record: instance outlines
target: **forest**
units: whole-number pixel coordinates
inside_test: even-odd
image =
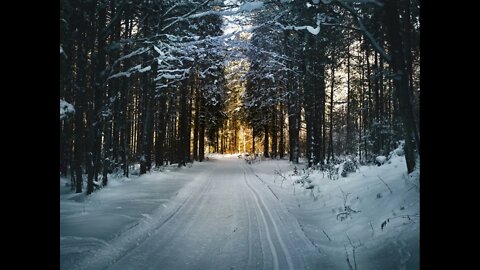
[[[412,172],[419,163],[419,154],[420,37],[419,2],[414,0],[312,1],[258,1],[248,2],[226,1],[86,0],[80,1],[60,0],[60,175],[70,179],[72,191],[89,193],[108,184],[108,176],[113,173],[129,176],[138,164],[140,175],[169,164],[182,166],[205,159],[206,153],[245,153],[275,159],[288,159],[295,164],[302,158],[306,160],[305,166],[321,170],[352,157],[361,164],[374,164],[377,156],[386,156],[403,141],[408,172]]]

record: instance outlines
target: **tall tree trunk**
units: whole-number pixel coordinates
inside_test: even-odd
[[[379,91],[380,86],[379,77],[380,71],[379,73],[378,54],[375,50],[374,57],[374,71],[375,69],[374,76],[374,105],[375,103],[374,110],[374,122],[375,124],[373,133],[374,137],[373,147],[373,153],[377,154],[378,156],[380,153],[380,138],[381,134],[380,111],[380,104],[379,95],[380,89]]]
[[[265,124],[264,127],[264,152],[263,154],[265,158],[268,158],[269,156],[269,129],[268,124]]]
[[[315,72],[316,76],[315,80],[316,84],[314,87],[314,118],[313,120],[314,124],[313,128],[314,140],[313,146],[314,158],[314,164],[323,164],[324,160],[322,157],[322,153],[326,150],[322,146],[322,142],[326,139],[322,135],[322,115],[325,110],[325,64],[321,63],[321,59],[317,59],[317,62],[315,66]],[[316,50],[322,53],[322,59],[324,52],[319,50],[318,43]]]
[[[252,153],[255,157],[255,127],[252,127]]]
[[[201,162],[204,160],[205,156],[205,124],[204,119],[201,119],[200,123],[199,134],[199,161]]]
[[[199,90],[197,85],[197,87],[195,97],[195,116],[194,120],[193,145],[193,159],[195,160],[199,160],[199,151],[198,147],[199,143],[199,135],[200,127],[199,129],[200,121],[200,95]]]
[[[327,159],[328,160],[329,160],[331,156],[332,160],[334,158],[333,139],[333,118],[334,120],[333,113],[334,101],[334,97],[335,75],[335,65],[334,67],[335,59],[333,54],[332,56],[332,60],[333,60],[331,68],[331,79],[330,100],[329,121],[330,124],[329,129],[329,149]]]
[[[86,3],[87,14],[86,25],[87,29],[85,39],[88,52],[86,56],[90,61],[90,65],[85,65],[90,79],[89,85],[86,81],[86,109],[87,107],[86,114],[87,118],[86,125],[86,142],[87,160],[86,164],[87,176],[87,187],[86,194],[88,195],[93,192],[94,185],[95,169],[94,165],[96,153],[95,152],[97,128],[99,127],[98,122],[96,118],[97,112],[94,101],[95,91],[97,87],[95,86],[96,76],[96,64],[95,53],[96,27],[96,20],[95,16],[96,4],[96,0]]]
[[[187,111],[188,109],[187,115],[186,130],[185,143],[184,141],[185,147],[185,152],[186,162],[194,162],[192,161],[191,148],[191,143],[192,139],[191,136],[192,124],[192,120],[193,114],[192,114],[194,103],[193,101],[195,89],[195,81],[192,79],[190,79],[191,83],[190,84],[190,88],[188,100]],[[190,76],[194,76],[192,72]]]
[[[353,145],[352,147],[353,140],[352,135],[352,118],[351,114],[352,108],[352,103],[351,98],[352,100],[351,86],[351,82],[350,61],[350,44],[347,48],[347,101],[346,122],[346,154],[352,154],[353,150]]]
[[[408,74],[405,66],[404,47],[402,41],[401,28],[397,1],[393,0],[386,0],[384,4],[387,30],[387,34],[389,41],[391,56],[391,64],[396,76],[394,77],[395,91],[396,96],[399,102],[399,109],[404,127],[405,139],[405,154],[408,173],[414,170],[416,162],[416,150],[419,149],[419,140],[420,140],[413,112],[412,100],[408,85]]]
[[[150,93],[154,91],[154,84],[151,80],[148,75],[144,75],[145,77],[144,88],[143,90],[145,93],[144,99],[145,109],[144,108],[145,113],[143,116],[143,123],[144,121],[142,136],[141,138],[142,150],[140,158],[140,174],[144,174],[151,169],[151,148],[153,136],[153,118],[152,99]],[[152,64],[154,66],[151,70],[156,70],[156,65],[154,60]]]
[[[366,101],[365,88],[364,84],[362,82],[361,88],[361,92],[360,96],[361,102],[361,127],[362,127],[361,131],[363,131],[363,132],[360,137],[361,138],[360,145],[364,147],[363,148],[364,160],[367,160],[368,151],[367,144],[367,138],[366,133],[368,124],[368,101]],[[363,65],[361,65],[361,81],[364,82],[365,80],[365,69]]]
[[[75,142],[74,151],[74,163],[76,175],[75,179],[76,185],[76,193],[81,193],[83,184],[83,176],[82,164],[84,160],[85,150],[85,141],[84,114],[86,103],[86,76],[85,72],[86,64],[83,27],[81,27],[82,23],[79,18],[79,23],[77,35],[78,39],[77,58],[76,83],[77,93],[75,105],[75,131],[74,144]]]
[[[102,185],[105,186],[108,184],[108,174],[111,169],[111,164],[110,160],[111,156],[111,134],[110,136],[111,130],[111,124],[107,122],[105,125],[104,132],[104,137],[103,158],[103,164],[102,181]]]
[[[218,129],[214,131],[215,135],[215,143],[214,152],[219,153],[219,134]]]
[[[281,160],[282,158],[283,160],[285,151],[284,132],[284,107],[283,102],[280,102],[280,116],[279,127],[280,131],[279,148],[279,156]]]
[[[389,150],[388,147],[385,147],[385,124],[385,108],[384,87],[384,60],[381,56],[379,62],[380,63],[379,70],[379,103],[379,121],[381,124],[381,131],[379,135],[380,136],[379,141],[379,146],[383,153],[381,154],[386,155],[387,155]]]
[[[299,158],[299,130],[300,122],[299,124],[298,104],[295,103],[297,102],[292,102],[289,106],[288,119],[289,117],[289,134],[290,144],[289,142],[290,161],[294,163],[294,164],[298,164]]]
[[[166,135],[166,106],[165,102],[166,102],[165,94],[161,92],[158,102],[157,121],[155,141],[155,163],[157,167],[164,165],[164,147]]]
[[[289,132],[289,160],[295,164],[298,164],[299,158],[299,121],[300,119],[298,99],[298,92],[294,85],[293,75],[289,74],[286,85],[287,97],[287,111],[289,127],[288,134]],[[284,32],[284,52],[287,56],[291,57],[292,52],[289,48],[288,43],[289,36],[291,32],[288,30]],[[291,69],[291,64],[288,60],[287,64],[287,68]]]
[[[104,150],[106,147],[104,142],[102,147],[102,134],[104,134],[107,125],[106,121],[110,118],[102,112],[104,105],[105,107],[104,101],[106,97],[106,91],[104,81],[105,81],[106,55],[105,45],[106,41],[105,27],[106,23],[107,7],[106,5],[99,5],[98,22],[97,27],[98,47],[96,71],[97,75],[96,74],[95,97],[95,113],[99,119],[99,122],[96,126],[95,142],[94,163],[95,178],[98,182],[98,174],[102,166],[104,167],[110,165],[105,162],[106,151]],[[103,168],[102,177],[102,185],[106,187],[108,180],[105,174],[105,168]],[[103,141],[106,141],[105,137]],[[107,175],[108,173],[108,167],[107,169]]]
[[[272,118],[273,120],[271,129],[272,143],[272,154],[271,158],[276,158],[277,156],[277,118],[278,118],[277,114],[277,110],[276,105],[273,107],[272,114]]]
[[[188,108],[187,99],[188,85],[189,84],[185,83],[180,86],[180,97],[179,101],[180,105],[179,118],[179,125],[178,130],[179,128],[177,143],[177,149],[178,167],[186,166],[186,156],[185,142],[187,138],[186,134],[187,132],[188,121],[188,117],[187,106]]]

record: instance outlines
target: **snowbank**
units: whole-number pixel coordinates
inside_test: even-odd
[[[348,269],[347,257],[352,266],[355,261],[359,269],[419,269],[419,191],[418,186],[419,168],[408,176],[404,156],[393,155],[388,163],[381,166],[363,166],[346,177],[340,177],[335,180],[328,179],[327,173],[302,169],[303,165],[297,165],[297,174],[294,173],[294,166],[286,161],[268,161],[251,164],[256,174],[287,207],[290,213],[296,217],[305,234],[322,253],[326,253],[336,264],[335,269]]]

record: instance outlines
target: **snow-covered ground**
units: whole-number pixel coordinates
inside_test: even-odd
[[[156,172],[131,179],[123,178],[111,180],[108,187],[98,191],[88,197],[70,192],[62,178],[60,188],[60,233],[61,269],[348,269],[348,261],[356,269],[419,269],[419,200],[418,179],[407,175],[404,157],[395,156],[380,166],[361,167],[347,176],[332,180],[319,171],[305,172],[299,164],[295,175],[293,165],[284,160],[266,160],[249,164],[235,155],[215,155],[208,161],[184,168],[170,168],[164,172]]]
[[[295,216],[309,240],[324,254],[332,259],[333,269],[347,269],[347,255],[352,267],[356,261],[357,269],[419,269],[419,222],[420,216],[418,170],[408,176],[404,157],[394,156],[382,166],[362,166],[345,178],[340,176],[337,180],[330,180],[327,174],[320,171],[305,171],[299,168],[296,176],[293,170],[294,166],[282,161],[269,161],[253,163],[251,167],[258,180],[264,183],[288,209],[291,214]],[[355,260],[353,256],[353,249],[355,249]]]

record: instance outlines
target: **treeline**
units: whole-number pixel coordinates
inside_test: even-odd
[[[254,30],[249,53],[250,69],[246,77],[248,81],[245,95],[246,121],[253,129],[253,136],[263,137],[264,156],[282,156],[286,146],[291,161],[297,163],[300,155],[307,157],[308,166],[327,164],[340,155],[356,155],[363,163],[373,162],[376,155],[386,155],[395,148],[398,140],[405,140],[405,153],[408,171],[412,172],[419,157],[420,136],[418,129],[419,99],[420,88],[419,63],[420,58],[419,41],[419,2],[414,0],[387,0],[377,1],[307,1],[306,5],[290,1],[272,2],[253,19],[258,27]]]
[[[203,161],[206,138],[214,137],[223,118],[223,78],[222,53],[218,51],[218,41],[215,37],[221,35],[222,18],[215,14],[193,15],[213,9],[208,0],[202,3],[187,1],[61,0],[60,6],[60,172],[62,176],[71,178],[72,189],[82,193],[84,177],[87,183],[86,191],[89,195],[96,186],[107,185],[109,173],[116,172],[129,176],[131,164],[140,163],[140,175],[156,166],[173,163],[183,166],[192,159]]]
[[[368,162],[378,155],[386,155],[400,139],[405,139],[405,153],[408,171],[412,172],[419,157],[418,107],[419,87],[419,2],[414,0],[356,1],[257,1],[245,4],[235,11],[221,1],[157,0],[61,0],[60,6],[60,172],[63,177],[70,177],[72,189],[82,193],[85,180],[87,195],[94,191],[95,186],[107,185],[109,174],[113,172],[129,177],[132,165],[140,163],[140,175],[155,167],[176,163],[179,167],[194,160],[203,161],[206,147],[218,152],[239,150],[238,133],[245,131],[241,123],[249,125],[253,137],[262,142],[264,156],[282,158],[286,152],[292,162],[297,163],[300,156],[308,157],[308,167],[331,163],[340,155],[356,154],[363,162]],[[222,37],[222,15],[230,15],[244,11],[244,18],[252,27],[252,39]],[[230,74],[229,83],[224,76],[227,55],[238,59],[241,72]],[[252,139],[251,152],[259,148]],[[231,43],[239,48],[229,51]]]

